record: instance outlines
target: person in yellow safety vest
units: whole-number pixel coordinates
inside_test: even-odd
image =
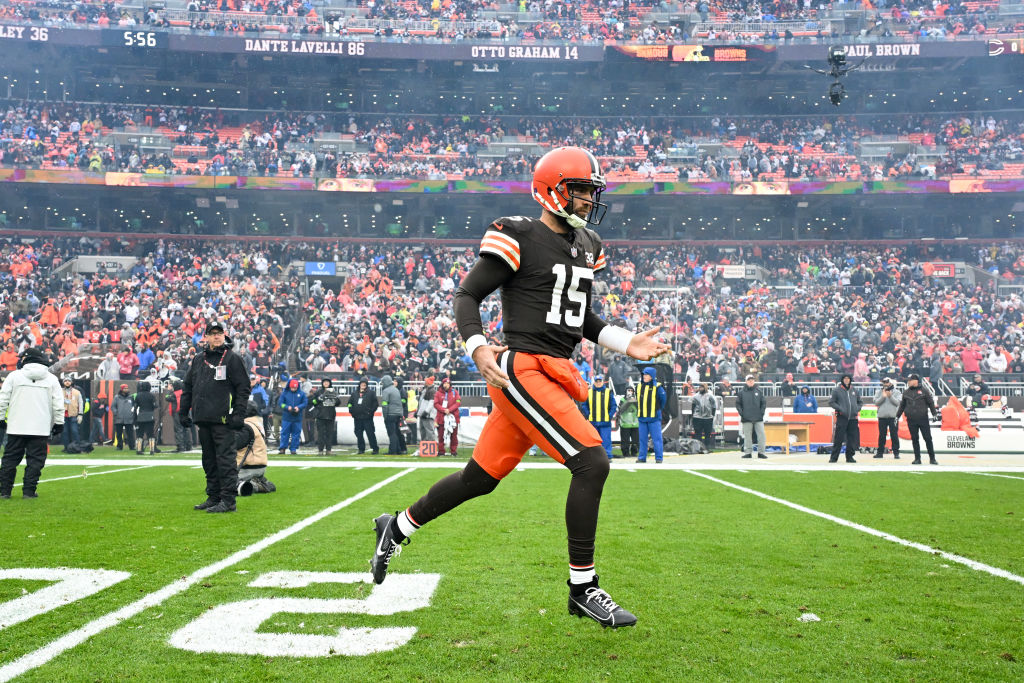
[[[663,459],[663,443],[661,427],[661,411],[665,404],[667,396],[665,390],[657,381],[657,370],[653,367],[648,367],[643,370],[642,382],[637,389],[637,400],[639,412],[639,456],[636,461],[641,463],[646,462],[648,446],[648,437],[653,443],[654,455],[657,463],[661,463]]]
[[[609,459],[612,459],[611,423],[617,409],[617,403],[614,393],[605,383],[604,376],[599,374],[594,377],[592,385],[588,392],[587,400],[581,407],[584,416],[594,425],[601,437],[603,447]]]

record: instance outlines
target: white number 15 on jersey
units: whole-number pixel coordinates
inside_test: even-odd
[[[594,275],[592,269],[586,267],[572,266],[572,278],[566,291],[566,264],[556,264],[551,268],[556,278],[551,297],[552,305],[546,316],[545,321],[549,324],[562,324],[562,318],[563,292],[567,298],[569,304],[577,304],[577,309],[573,312],[568,304],[564,313],[564,325],[571,327],[581,327],[583,323],[587,299],[587,293],[579,289],[582,280],[593,280]]]

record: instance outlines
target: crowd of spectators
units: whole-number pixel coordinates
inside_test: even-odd
[[[537,156],[519,152],[499,158],[482,154],[509,136],[544,148],[564,144],[586,146],[601,158],[611,179],[670,176],[688,180],[728,179],[741,182],[768,178],[877,180],[919,177],[947,177],[954,173],[999,171],[1008,163],[1024,163],[1024,118],[1012,114],[940,115],[890,115],[811,117],[544,117],[452,115],[394,116],[303,112],[259,113],[200,108],[7,101],[0,103],[0,166],[251,176],[284,174],[300,177],[411,177],[440,180],[455,174],[485,178],[526,178]],[[115,146],[103,135],[113,129],[131,130],[147,125],[165,133],[171,152],[143,153],[131,145]],[[880,135],[896,136],[909,145],[907,152],[891,153],[884,158],[862,156],[861,139]],[[351,152],[317,149],[317,137],[341,134],[363,151]]]
[[[11,239],[0,240],[0,367],[11,370],[19,352],[28,346],[39,346],[57,359],[80,352],[97,357],[99,377],[112,380],[137,378],[158,381],[174,379],[177,370],[186,370],[210,320],[221,320],[250,371],[269,376],[284,358],[285,346],[298,306],[297,281],[285,268],[288,250],[274,243],[237,245],[231,242],[140,240],[127,237],[117,240],[68,237],[27,242]],[[138,262],[124,273],[101,267],[97,273],[63,273],[56,277],[51,273],[73,257],[86,255],[135,256]]]
[[[414,380],[442,372],[458,380],[476,378],[472,360],[466,356],[452,318],[452,299],[461,279],[475,260],[475,247],[359,243],[355,241],[299,240],[239,243],[215,239],[166,241],[125,236],[119,239],[66,238],[0,241],[0,366],[8,370],[26,346],[38,346],[61,358],[85,349],[107,355],[98,370],[104,379],[170,379],[190,362],[209,319],[222,320],[251,373],[269,377],[282,368],[293,330],[297,335],[292,363],[298,370]],[[1024,302],[1018,293],[999,295],[994,289],[936,277],[931,262],[964,260],[1007,284],[1024,284],[1024,246],[1018,242],[986,245],[917,243],[898,247],[836,244],[723,247],[696,245],[606,247],[610,268],[595,281],[593,304],[600,316],[633,330],[659,325],[674,345],[676,371],[692,381],[716,381],[792,372],[804,378],[850,371],[859,382],[919,372],[936,381],[944,374],[1024,373]],[[126,272],[50,276],[68,258],[89,255],[132,255],[139,260]],[[341,281],[314,281],[304,295],[288,264],[294,261],[338,261]],[[759,264],[772,274],[770,283],[725,279],[720,265]],[[502,327],[500,300],[494,295],[481,306],[485,333],[498,338]],[[584,343],[577,362],[605,370],[614,359]]]
[[[1024,246],[1014,243],[983,246],[878,248],[837,244],[810,248],[797,245],[721,249],[714,247],[609,247],[610,271],[595,281],[594,308],[603,316],[633,330],[659,325],[674,342],[676,371],[696,381],[790,372],[808,375],[858,371],[857,381],[904,376],[927,367],[926,375],[936,379],[943,373],[1024,372],[1024,302],[1019,295],[997,296],[992,290],[936,279],[928,266],[935,259],[965,259],[1008,283],[1024,283]],[[452,320],[452,297],[460,280],[475,259],[474,250],[342,245],[335,252],[349,270],[339,291],[315,283],[304,306],[308,319],[298,345],[298,361],[305,370],[417,379],[439,372],[461,379],[472,378],[475,368],[462,348]],[[743,262],[761,264],[777,278],[770,284],[722,279],[718,266]],[[485,332],[497,338],[501,329],[500,302],[493,296],[481,306]],[[594,348],[585,343],[579,361],[597,371],[613,362],[607,354],[594,359]]]
[[[271,31],[407,42],[457,42],[469,39],[498,40],[558,40],[594,44],[611,43],[672,44],[705,41],[775,42],[808,39],[821,40],[837,36],[842,23],[825,24],[834,3],[780,0],[687,0],[681,1],[621,0],[521,0],[503,3],[474,0],[360,0],[353,14],[351,3],[334,3],[318,9],[310,0],[187,0],[184,13],[154,7],[144,10],[124,7],[117,2],[69,2],[65,0],[18,1],[0,7],[0,22],[41,24],[48,26],[132,27],[138,25],[211,34],[241,34]],[[894,36],[936,40],[963,35],[983,35],[993,29],[1003,33],[1024,31],[1024,22],[1015,17],[999,17],[998,2],[970,0],[906,0],[863,3],[876,13],[857,34],[885,38]],[[688,22],[659,22],[649,15],[654,11],[690,18]]]

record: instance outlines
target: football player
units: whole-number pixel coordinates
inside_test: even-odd
[[[376,546],[371,562],[374,583],[382,584],[391,560],[419,527],[473,498],[491,492],[515,467],[534,443],[572,472],[565,509],[569,562],[569,613],[612,627],[635,625],[636,617],[618,605],[599,585],[594,563],[595,538],[600,499],[610,465],[599,434],[576,406],[587,397],[588,388],[569,358],[582,337],[635,359],[648,360],[670,349],[657,338],[657,328],[635,334],[607,324],[591,310],[591,289],[595,272],[607,267],[601,241],[591,226],[599,224],[607,208],[599,197],[606,184],[597,159],[589,152],[576,146],[552,149],[538,161],[533,173],[532,196],[544,208],[538,220],[520,216],[497,219],[486,231],[479,247],[479,258],[464,279],[453,300],[456,323],[468,351],[487,383],[493,407],[466,468],[437,481],[423,497],[402,512],[375,518]],[[479,308],[482,301],[500,287],[505,345],[493,345],[484,337]]]

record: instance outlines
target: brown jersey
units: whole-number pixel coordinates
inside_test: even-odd
[[[574,230],[565,235],[554,232],[538,219],[516,216],[497,219],[487,230],[481,242],[479,254],[500,258],[512,271],[501,287],[502,320],[505,343],[512,350],[568,358],[582,338],[585,314],[591,309],[591,295],[594,273],[606,267],[600,239],[590,228]]]

